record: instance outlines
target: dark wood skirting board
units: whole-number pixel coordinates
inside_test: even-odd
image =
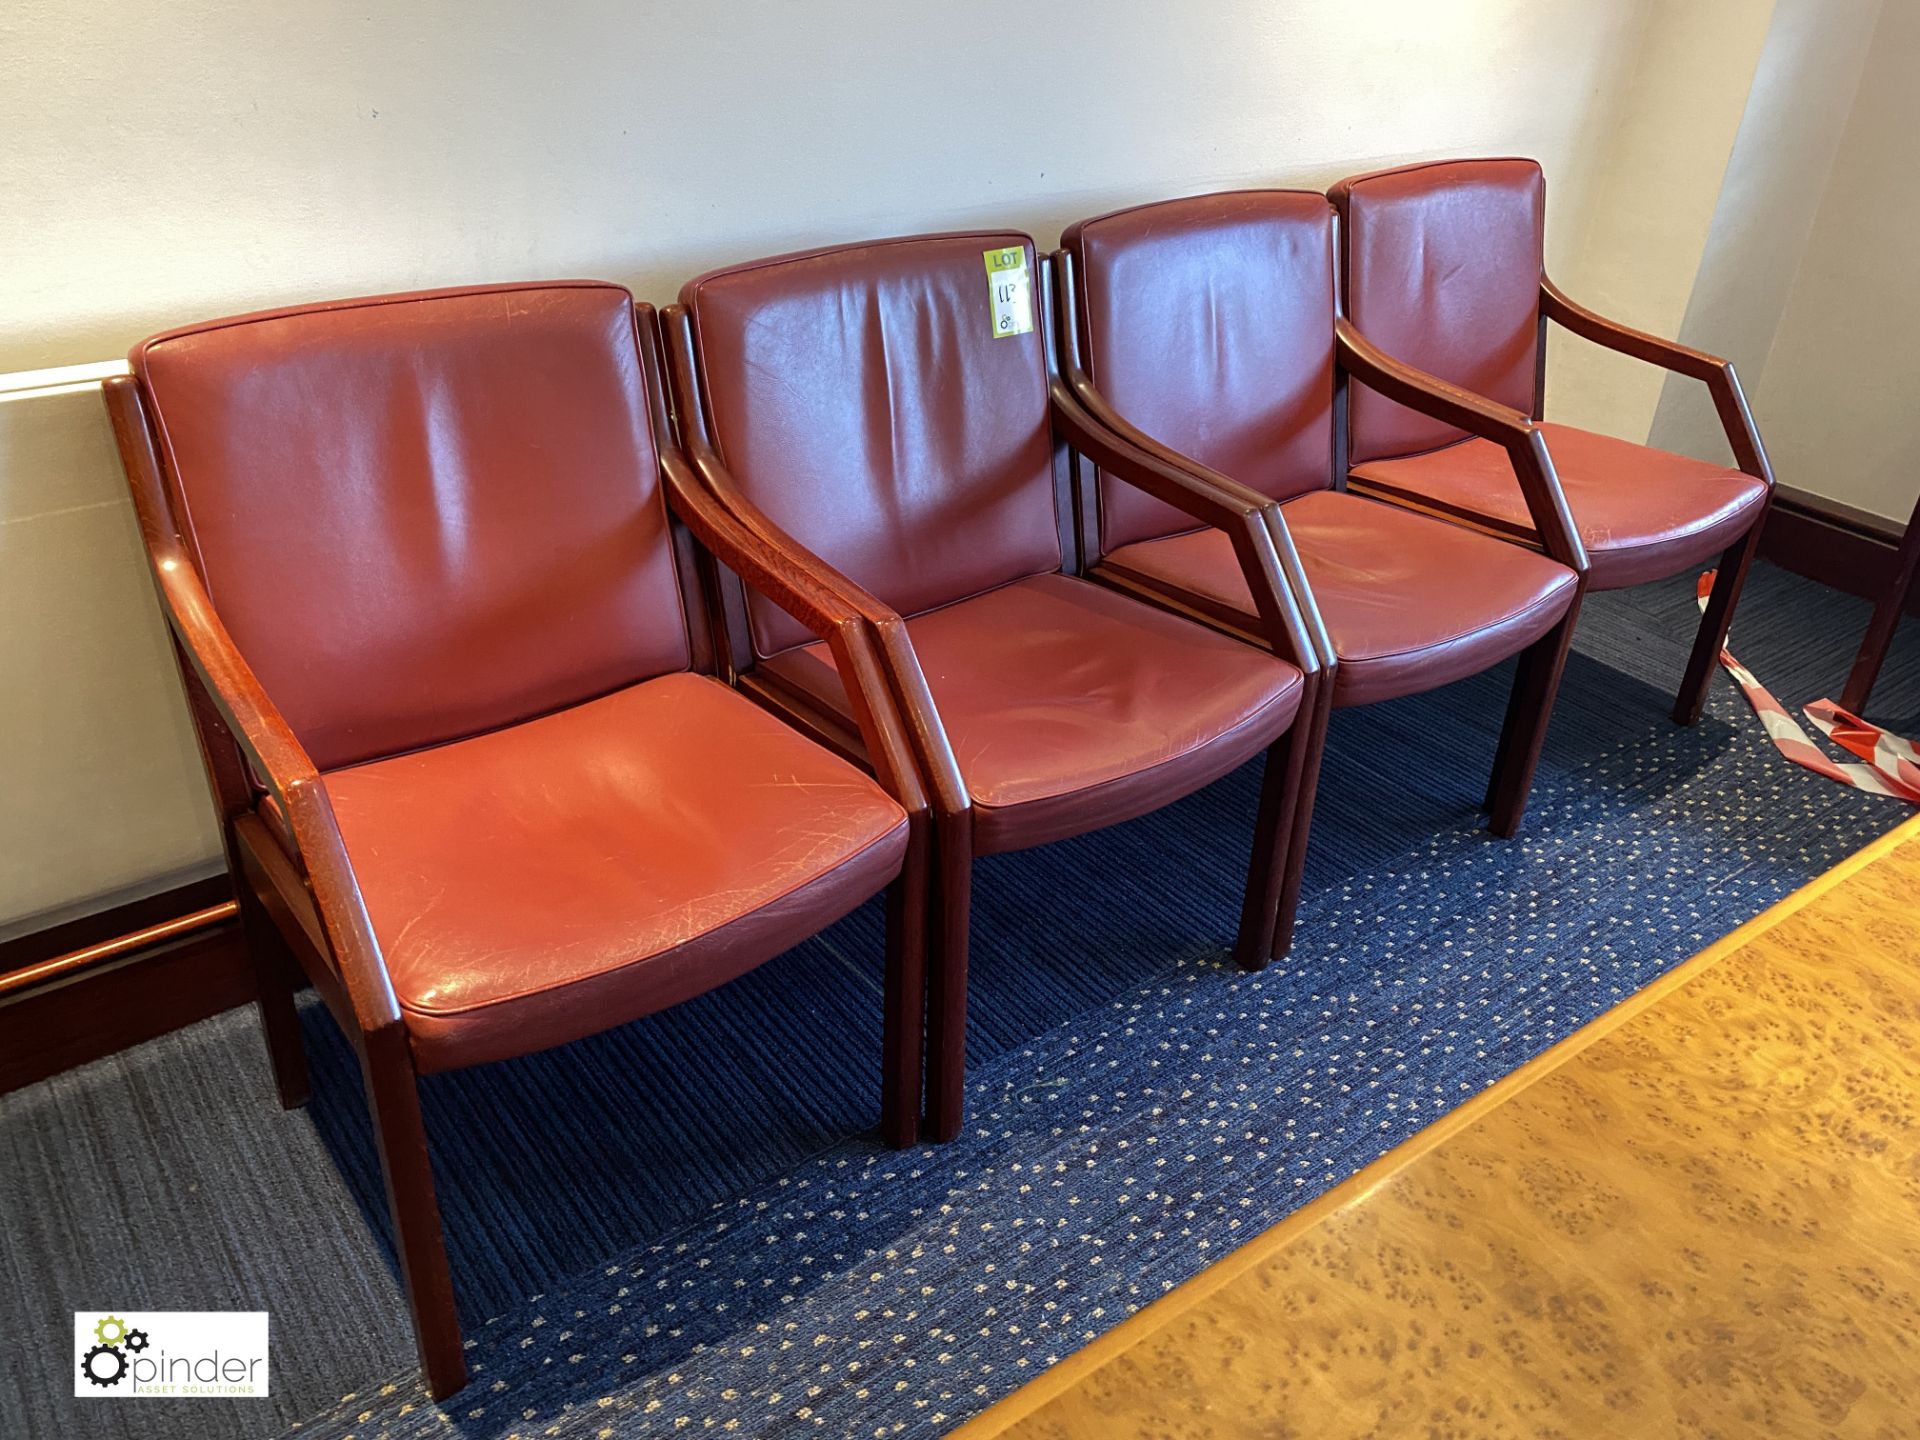
[[[1781,485],[1776,488],[1772,509],[1761,538],[1760,556],[1786,569],[1855,596],[1876,600],[1893,578],[1901,529],[1898,523],[1848,505]],[[1920,586],[1909,597],[1907,612],[1920,615]],[[1859,637],[1850,635],[1844,643],[1850,647]]]
[[[0,1093],[8,1092],[250,1001],[254,993],[252,973],[236,921],[220,918],[178,935],[165,935],[165,927],[231,901],[231,886],[223,874],[0,945],[0,984],[35,967],[48,978],[0,991]],[[156,929],[163,933],[157,941],[89,963],[60,967],[59,959]]]
[[[67,954],[106,943],[173,920],[233,898],[232,884],[226,874],[222,872],[72,920],[42,928],[0,943],[0,978]]]

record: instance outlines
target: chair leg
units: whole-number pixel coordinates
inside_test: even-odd
[[[883,1011],[883,1068],[881,1126],[884,1143],[896,1149],[910,1147],[918,1137],[921,1115],[926,995],[925,988],[930,871],[927,861],[929,825],[923,817],[916,817],[903,872],[888,889],[886,901],[886,966]]]
[[[1323,691],[1330,695],[1330,684],[1314,683],[1292,725],[1266,752],[1260,800],[1256,817],[1241,917],[1233,951],[1235,963],[1244,971],[1257,971],[1290,947],[1294,909],[1297,905],[1300,872],[1304,859],[1304,824],[1318,770],[1319,739],[1324,734]]]
[[[1504,839],[1515,834],[1523,817],[1575,626],[1580,600],[1577,596],[1568,612],[1556,626],[1521,653],[1486,799],[1490,831]]]
[[[971,815],[963,815],[943,821],[934,845],[937,868],[930,971],[927,981],[927,1130],[933,1140],[943,1143],[958,1134],[964,1115],[966,1020],[972,862]]]
[[[1721,650],[1725,644],[1733,612],[1752,561],[1757,552],[1765,513],[1761,522],[1755,524],[1743,538],[1723,553],[1672,713],[1673,722],[1690,727],[1701,718]]]
[[[282,1109],[295,1109],[305,1104],[311,1095],[308,1064],[296,1006],[295,962],[245,867],[235,865],[232,870],[243,939],[254,976],[257,1007]]]
[[[467,1380],[464,1351],[419,1099],[418,1081],[404,1028],[394,1025],[362,1036],[362,1067],[419,1354],[429,1393],[438,1401],[462,1390]]]
[[[1292,849],[1288,808],[1299,753],[1304,749],[1295,727],[1267,750],[1240,921],[1233,952],[1235,962],[1242,970],[1253,971],[1263,968],[1271,956],[1285,883],[1288,852]]]
[[[1271,959],[1283,959],[1290,951],[1304,872],[1309,834],[1333,703],[1333,676],[1323,670],[1310,714],[1303,720],[1298,717],[1289,735],[1290,763],[1294,772],[1287,781],[1292,790],[1291,820],[1281,894],[1273,934],[1266,950]]]

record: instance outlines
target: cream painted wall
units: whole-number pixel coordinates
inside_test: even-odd
[[[1581,230],[1559,242],[1569,264],[1548,266],[1560,285],[1589,307],[1653,334],[1674,335],[1681,327],[1774,7],[1749,0],[1687,0],[1650,6],[1632,74],[1611,101],[1596,148],[1603,156]],[[1660,401],[1664,373],[1554,329],[1549,342],[1549,417],[1644,442]],[[1549,175],[1549,224],[1563,223]]]
[[[251,5],[10,0],[0,28],[0,371],[102,359],[170,322],[305,298],[493,278],[585,274],[620,279],[660,301],[697,268],[812,242],[986,222],[1027,226],[1045,244],[1074,217],[1144,198],[1246,184],[1322,184],[1351,170],[1441,154],[1522,153],[1541,158],[1550,178],[1549,264],[1568,289],[1659,329],[1680,323],[1772,0],[1417,0],[1076,4],[1039,0],[998,21],[974,6],[893,0],[743,6],[479,3]],[[213,850],[197,769],[99,424],[64,398],[0,400],[0,742],[0,932],[207,864]],[[1644,377],[1621,380],[1597,351],[1554,356],[1553,409],[1638,438],[1654,412]],[[64,819],[80,796],[97,807]]]
[[[1553,176],[1556,258],[1586,229],[1656,4],[1641,0],[1378,0],[1372,4],[1043,0],[994,25],[976,7],[923,0],[836,0],[737,7],[686,1],[528,5],[517,0],[370,6],[319,0],[297,7],[176,0],[166,5],[12,0],[0,24],[0,91],[9,141],[0,151],[6,264],[0,267],[0,371],[95,359],[179,318],[325,295],[527,274],[604,274],[659,300],[695,269],[788,246],[984,221],[1030,226],[1046,240],[1079,214],[1157,194],[1249,183],[1328,181],[1351,167],[1437,153],[1522,151],[1540,156]]]
[[[1680,334],[1688,343],[1733,360],[1754,403],[1809,244],[1816,214],[1845,131],[1882,6],[1881,0],[1779,0],[1733,150]],[[1655,446],[1712,459],[1730,457],[1730,447],[1701,385],[1682,376],[1666,380],[1650,440]],[[1785,439],[1785,416],[1762,414],[1763,433]]]
[[[1915,285],[1915,236],[1920,234],[1920,90],[1914,71],[1920,56],[1920,3],[1892,0],[1880,8],[1853,103],[1810,225],[1801,263],[1755,391],[1755,406],[1780,481],[1905,524],[1920,493],[1920,288]]]
[[[1920,494],[1920,299],[1913,277],[1913,236],[1920,227],[1920,167],[1914,160],[1914,137],[1920,134],[1920,91],[1912,81],[1920,50],[1920,6],[1909,0],[1779,0],[1682,331],[1689,342],[1730,357],[1739,367],[1780,482],[1904,524]],[[1688,381],[1666,387],[1652,434],[1653,443],[1693,454],[1725,453],[1716,422]]]
[[[212,810],[98,388],[88,387],[62,394],[16,398],[0,394],[0,758],[0,939],[121,897],[148,893],[207,870],[219,847]]]

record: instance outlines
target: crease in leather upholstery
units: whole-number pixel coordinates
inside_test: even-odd
[[[504,726],[687,664],[691,661],[627,291],[585,282],[480,288],[270,311],[165,333],[136,348],[132,365],[152,404],[163,461],[204,581],[239,649],[321,770]]]
[[[1395,358],[1528,415],[1534,410],[1540,286],[1544,271],[1544,177],[1536,161],[1522,159],[1428,162],[1345,179],[1330,192],[1344,217],[1345,307],[1355,326],[1369,341]],[[1355,380],[1349,391],[1350,465],[1403,456],[1461,440],[1466,432],[1386,398]]]
[[[913,614],[1060,566],[1045,363],[1040,334],[992,338],[984,251],[1020,245],[1032,256],[1032,241],[1016,232],[987,231],[849,246],[753,262],[696,277],[680,292],[697,325],[709,416],[719,453],[761,509],[796,540],[902,614]],[[765,656],[811,640],[809,632],[757,595],[747,598],[756,653]]]

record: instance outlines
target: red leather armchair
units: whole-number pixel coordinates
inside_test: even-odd
[[[1397,360],[1436,374],[1516,415],[1543,414],[1547,322],[1645,362],[1706,383],[1739,468],[1730,469],[1560,424],[1540,425],[1592,564],[1588,584],[1601,589],[1631,586],[1718,560],[1718,575],[1677,697],[1673,718],[1684,725],[1697,721],[1770,501],[1774,478],[1732,365],[1716,357],[1621,326],[1572,302],[1544,273],[1544,179],[1531,159],[1489,159],[1415,165],[1343,179],[1329,194],[1344,221],[1344,311],[1364,338]],[[1408,409],[1390,394],[1356,386],[1350,402],[1348,465],[1354,489],[1528,540],[1538,535],[1495,446],[1458,422]]]
[[[666,1007],[741,975],[889,887],[883,1126],[892,1143],[909,1142],[918,1125],[928,809],[862,617],[767,550],[693,483],[668,436],[653,314],[616,285],[564,283],[442,291],[275,311],[170,331],[135,348],[132,378],[107,382],[108,402],[192,707],[259,983],[259,1004],[283,1105],[304,1103],[308,1080],[294,1007],[295,958],[359,1052],[423,1365],[436,1398],[460,1389],[467,1374],[417,1090],[418,1076],[556,1046]],[[715,679],[687,530],[850,675],[848,713],[877,782]]]
[[[1312,192],[1256,191],[1209,195],[1132,207],[1070,226],[1058,264],[1065,377],[1094,417],[1204,485],[1278,507],[1298,555],[1332,683],[1321,688],[1322,707],[1357,705],[1431,689],[1523,654],[1488,797],[1492,829],[1510,835],[1520,821],[1570,637],[1585,562],[1553,479],[1523,421],[1487,415],[1447,388],[1402,367],[1384,379],[1424,414],[1441,408],[1485,432],[1508,485],[1535,502],[1550,540],[1546,556],[1521,544],[1347,493],[1337,462],[1338,416],[1350,370],[1381,371],[1352,337],[1336,330],[1335,216],[1323,196]],[[1243,636],[1258,631],[1250,597],[1223,539],[1149,497],[1095,474],[1081,496],[1082,539],[1093,577]],[[1307,810],[1303,805],[1294,842],[1304,845]]]
[[[1203,786],[1265,749],[1268,759],[1236,956],[1251,967],[1285,944],[1292,916],[1281,913],[1293,810],[1317,759],[1293,721],[1317,684],[1319,664],[1261,508],[1227,499],[1092,426],[1051,372],[1045,280],[1024,234],[984,231],[852,245],[736,266],[691,280],[665,318],[682,432],[692,463],[725,506],[868,618],[920,762],[936,818],[936,916],[929,982],[928,1101],[934,1135],[949,1137],[962,1122],[968,905],[974,854],[1024,848],[1135,817]],[[1229,536],[1272,651],[1263,651],[1079,578],[1066,474],[1077,451],[1129,484]],[[831,656],[757,597],[722,595],[727,659],[743,687],[825,735],[845,728],[846,699]],[[985,257],[1004,251],[1040,283],[1013,333],[996,333]]]

